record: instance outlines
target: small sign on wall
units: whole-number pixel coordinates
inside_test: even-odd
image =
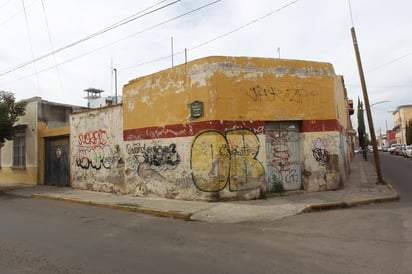
[[[194,118],[198,118],[203,116],[204,114],[204,109],[203,102],[199,101],[195,101],[190,104],[191,116],[192,120]]]

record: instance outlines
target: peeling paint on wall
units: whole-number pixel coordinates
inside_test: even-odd
[[[311,192],[316,191],[320,191],[336,189],[340,187],[346,171],[344,168],[344,161],[346,161],[341,151],[342,144],[341,144],[340,132],[320,132],[316,133],[305,133],[305,152],[303,184],[306,190]]]
[[[122,109],[120,105],[107,108],[92,110],[80,113],[72,114],[70,129],[71,141],[72,185],[77,188],[84,189],[117,192],[123,192],[125,188],[124,181],[124,172],[125,164],[123,148],[122,123],[118,122],[122,120]]]

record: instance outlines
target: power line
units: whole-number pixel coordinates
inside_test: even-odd
[[[192,50],[203,46],[213,42],[231,34],[245,28],[274,14],[298,2],[300,0],[295,0],[285,5],[270,12],[247,23],[233,30],[218,36],[212,39],[198,45],[189,49],[190,50]]]
[[[0,10],[2,8],[11,2],[11,0],[8,0],[6,1],[2,4],[0,6]]]
[[[193,50],[199,48],[229,35],[233,33],[243,29],[276,13],[298,2],[300,0],[296,0],[291,2],[264,15],[253,20],[230,31],[220,35],[214,38],[199,44],[191,48],[189,48],[189,50]],[[161,61],[167,59],[171,57],[171,55],[167,55],[167,56],[160,57],[156,59],[148,61],[122,68],[119,70],[127,70],[132,68],[149,64]],[[176,55],[182,54],[185,52],[184,50],[178,52],[173,55]]]
[[[31,51],[32,58],[34,61],[34,52],[33,45],[31,37],[29,25],[26,10],[24,0],[22,0],[22,4],[24,13],[24,15],[26,26],[28,37],[29,42]],[[33,63],[34,70],[36,77],[38,88],[38,89],[41,94],[40,86],[40,82],[39,81],[37,69],[35,61],[31,62]]]
[[[41,0],[42,7],[44,19],[47,30],[49,41],[50,47],[52,51],[54,51],[54,47],[53,42],[51,35],[51,34],[48,21],[45,7],[44,2],[45,1]],[[60,87],[61,90],[64,97],[66,97],[66,93],[64,91],[62,79],[58,66],[57,61],[56,54],[53,54],[53,58],[56,71]]]
[[[195,12],[222,1],[223,0],[218,0],[213,2],[209,3],[197,8],[190,11],[177,16],[154,25],[150,27],[135,33],[122,38],[89,51],[59,63],[58,66],[62,65],[83,57],[91,54],[95,52],[103,49],[118,43],[124,40],[128,39],[137,35],[153,29],[180,18],[187,15]],[[51,66],[38,71],[38,73],[40,73],[49,70],[55,67],[56,66]],[[26,75],[21,77],[15,80],[20,80],[29,77],[33,76],[35,74],[31,73],[33,74]]]
[[[379,69],[383,67],[391,64],[396,62],[409,56],[412,55],[412,52],[406,54],[391,60],[387,62],[373,68],[368,70],[368,72],[371,72]]]
[[[175,0],[175,1],[157,8],[150,10],[152,7],[158,5],[158,3],[136,14],[131,18],[130,17],[122,20],[110,26],[98,31],[79,40],[58,49],[43,55],[34,59],[30,61],[25,62],[21,64],[1,72],[0,76],[2,76],[17,70],[26,66],[30,64],[38,61],[57,53],[72,47],[78,44],[91,39],[108,31],[116,28],[151,14],[165,8],[175,4],[182,0]],[[161,3],[165,1],[165,0],[158,2]],[[147,10],[150,11],[143,12]]]
[[[19,14],[23,12],[23,9],[21,9],[15,13],[11,15],[7,18],[4,20],[0,22],[0,26],[3,26],[4,25],[9,21]],[[39,1],[40,0],[35,0],[31,2],[27,5],[25,5],[25,9],[28,10],[28,8],[32,6],[35,2]],[[3,6],[5,6],[4,4]]]
[[[380,89],[397,88],[407,88],[412,87],[412,84],[404,84],[406,85],[401,85],[385,86],[374,86],[368,87],[371,89]],[[357,84],[356,85],[354,84],[345,84],[345,86],[352,87],[358,87],[361,85]]]

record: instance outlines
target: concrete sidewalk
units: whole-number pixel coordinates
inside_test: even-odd
[[[363,160],[360,155],[356,155],[351,164],[351,173],[343,188],[339,190],[313,193],[287,194],[262,200],[215,202],[185,201],[152,197],[137,197],[72,189],[68,187],[40,186],[34,186],[0,183],[0,192],[27,197],[56,200],[75,203],[119,209],[150,214],[158,216],[217,223],[261,222],[270,221],[297,214],[314,210],[344,207],[388,201],[399,200],[399,194],[389,185],[376,185],[377,179],[375,170],[371,163]]]

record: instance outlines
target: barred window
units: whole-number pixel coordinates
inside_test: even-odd
[[[13,167],[20,168],[24,168],[26,165],[26,155],[25,138],[25,134],[23,133],[18,133],[14,136],[13,141]]]

